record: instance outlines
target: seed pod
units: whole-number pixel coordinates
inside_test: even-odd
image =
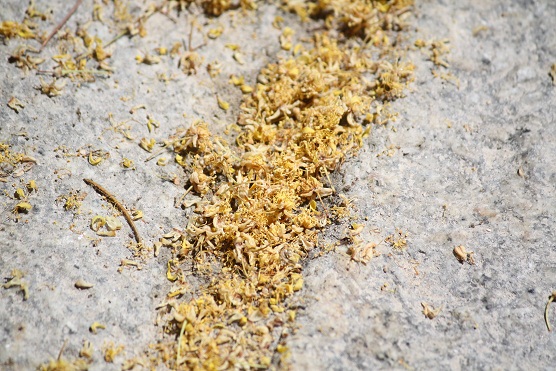
[[[83,280],[84,279],[80,279],[75,282],[74,286],[79,289],[83,289],[81,290],[92,288],[94,285],[90,283]]]

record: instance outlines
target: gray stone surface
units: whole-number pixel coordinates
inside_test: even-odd
[[[400,114],[394,134],[389,127],[376,129],[360,155],[344,167],[336,179],[340,191],[355,201],[361,217],[367,217],[366,240],[378,243],[398,227],[409,234],[407,250],[398,254],[382,244],[378,249],[384,254],[366,266],[350,263],[348,257],[334,254],[311,261],[306,270],[306,309],[300,320],[301,328],[290,343],[296,369],[404,369],[403,363],[415,369],[552,369],[554,360],[555,339],[545,328],[543,313],[547,298],[555,287],[556,161],[555,91],[548,73],[556,58],[556,31],[551,20],[556,14],[555,4],[547,1],[532,2],[466,1],[459,2],[423,1],[419,3],[415,24],[419,38],[449,38],[451,47],[450,71],[460,79],[460,88],[429,76],[431,64],[414,57],[417,65],[414,91],[394,105]],[[476,265],[459,264],[451,252],[457,244],[475,252]],[[422,314],[421,301],[443,310],[431,321]],[[392,144],[399,148],[393,158],[375,156]],[[339,226],[330,238],[341,237],[346,226]],[[481,25],[489,27],[474,37],[472,30]],[[521,166],[524,176],[516,173]]]
[[[122,218],[123,227],[115,238],[103,238],[97,246],[92,241],[99,238],[88,228],[93,215],[111,215],[112,207],[83,182],[83,178],[93,179],[111,192],[129,208],[136,208],[144,212],[144,218],[136,224],[146,243],[150,245],[175,227],[185,229],[187,219],[183,210],[174,207],[175,199],[183,195],[187,175],[174,162],[170,151],[160,155],[170,161],[166,167],[158,167],[155,160],[144,162],[150,155],[137,145],[142,137],[155,138],[160,144],[181,127],[188,127],[194,120],[201,119],[211,123],[214,132],[219,132],[237,116],[242,93],[228,83],[230,74],[244,74],[247,83],[252,84],[258,71],[279,51],[279,31],[270,26],[277,12],[276,7],[263,6],[257,13],[241,18],[243,24],[234,26],[238,34],[227,33],[198,51],[206,59],[195,75],[188,76],[178,69],[176,59],[163,58],[163,63],[150,66],[136,63],[135,56],[147,52],[154,54],[154,48],[165,45],[169,50],[174,43],[187,39],[194,16],[182,16],[176,25],[160,14],[153,16],[148,23],[149,35],[145,38],[122,38],[111,49],[114,53],[109,62],[115,70],[114,77],[76,86],[69,81],[63,95],[51,98],[39,92],[40,82],[33,72],[26,76],[7,61],[21,41],[12,39],[0,47],[0,118],[0,138],[13,146],[13,150],[27,153],[38,159],[38,165],[23,177],[0,184],[0,190],[11,195],[31,179],[36,179],[39,191],[30,197],[33,210],[18,223],[14,223],[11,210],[17,202],[7,197],[1,197],[0,252],[0,273],[4,284],[15,267],[26,273],[24,279],[30,286],[30,299],[23,302],[23,295],[14,288],[0,291],[0,368],[11,367],[16,370],[36,368],[39,364],[55,358],[66,340],[64,357],[76,358],[85,340],[90,341],[95,349],[93,370],[111,369],[102,359],[101,349],[110,342],[125,345],[125,353],[117,358],[113,369],[119,369],[123,360],[140,354],[161,336],[161,328],[155,326],[157,305],[163,302],[171,287],[166,277],[166,263],[171,255],[163,249],[159,257],[148,259],[140,272],[131,267],[118,274],[121,259],[133,258],[125,246],[132,238],[130,229]],[[56,198],[73,190],[86,194],[79,216],[65,211]],[[21,20],[28,3],[10,3],[1,14],[0,20]],[[91,149],[110,152],[110,158],[93,168],[85,157],[74,156],[82,149],[86,155]],[[68,28],[83,23],[91,17],[92,3],[85,1],[68,23]],[[69,10],[66,2],[38,1],[38,9],[52,8],[56,22]],[[246,63],[242,66],[233,60],[233,52],[224,45],[239,42],[239,37],[257,41],[241,44]],[[109,113],[117,124],[128,122],[134,140],[130,141],[110,130]],[[226,14],[216,20],[203,21],[205,31],[221,23],[231,29],[232,18]],[[217,79],[211,79],[206,70],[207,62],[221,61],[222,72]],[[116,31],[101,27],[88,29],[91,35],[97,34],[104,40],[113,39]],[[23,102],[26,107],[18,114],[5,105],[12,96]],[[160,127],[150,134],[147,128],[147,113],[160,122]],[[77,290],[73,284],[80,278],[95,285],[91,290]],[[88,330],[93,322],[103,323],[108,328],[93,336]],[[216,93],[232,105],[227,113],[217,107]],[[124,157],[134,160],[137,170],[123,169],[120,164]],[[162,72],[175,77],[169,84],[159,81],[156,74]],[[203,39],[198,32],[193,32],[193,47],[203,44]],[[131,114],[129,109],[142,103],[147,107]],[[56,51],[46,47],[45,55],[54,55]],[[67,155],[55,149],[61,146],[67,147]],[[53,67],[51,62],[41,66],[45,71]],[[176,175],[179,185],[169,182]],[[50,31],[53,21],[43,27]],[[138,8],[131,8],[135,15],[140,14]]]
[[[307,262],[305,288],[299,295],[305,307],[298,316],[300,328],[289,341],[294,369],[519,369],[549,369],[554,361],[555,339],[546,329],[543,319],[544,304],[555,286],[556,130],[554,123],[555,89],[547,72],[556,60],[556,4],[550,1],[418,1],[411,38],[451,40],[450,71],[460,80],[460,87],[430,75],[432,64],[419,50],[409,53],[416,66],[416,78],[407,97],[393,104],[400,117],[396,123],[375,129],[358,157],[346,163],[334,179],[338,191],[355,200],[357,219],[366,226],[362,238],[378,243],[398,228],[408,233],[408,246],[402,251],[394,251],[384,242],[377,249],[383,254],[366,265],[354,263],[341,250]],[[145,262],[144,269],[117,271],[121,259],[130,258],[128,228],[126,224],[115,238],[103,238],[96,247],[88,223],[93,215],[110,213],[101,197],[82,182],[83,177],[95,179],[128,205],[143,210],[146,217],[137,226],[150,244],[173,227],[184,228],[185,212],[172,206],[182,193],[186,175],[171,163],[164,168],[143,160],[149,155],[136,145],[140,137],[153,137],[160,141],[198,117],[215,124],[215,131],[234,121],[242,94],[227,83],[229,73],[241,73],[252,83],[259,69],[277,55],[279,31],[269,25],[278,11],[273,6],[263,6],[253,16],[198,52],[208,61],[222,60],[223,73],[212,81],[203,68],[189,78],[177,70],[175,59],[153,66],[137,65],[133,59],[141,51],[151,51],[162,43],[168,47],[188,34],[191,18],[173,26],[160,14],[150,19],[148,38],[121,39],[110,62],[116,69],[115,76],[77,87],[69,83],[63,96],[49,98],[35,89],[40,84],[35,76],[26,77],[6,60],[20,41],[0,46],[0,139],[38,159],[38,165],[21,178],[36,179],[40,192],[29,199],[35,208],[19,223],[12,222],[9,212],[15,202],[4,196],[0,200],[0,274],[4,280],[15,267],[25,271],[31,297],[25,302],[16,289],[0,290],[0,369],[31,369],[57,355],[64,341],[68,340],[64,355],[76,356],[85,338],[93,343],[95,350],[93,369],[107,369],[99,351],[109,340],[126,346],[126,358],[140,353],[159,336],[155,309],[171,285],[165,278],[167,252]],[[110,152],[110,158],[95,168],[83,157],[67,157],[53,150],[63,144],[74,154],[87,145]],[[72,189],[87,193],[79,216],[66,212],[54,200]],[[135,142],[109,131],[108,113],[118,122],[129,119]],[[475,252],[476,265],[459,264],[451,252],[459,244]],[[19,19],[27,4],[4,4],[0,19]],[[248,64],[238,65],[224,44],[240,42]],[[347,225],[336,225],[324,233],[323,240],[333,241],[344,236]],[[86,21],[93,5],[85,2],[69,23]],[[443,310],[431,321],[422,314],[421,301]],[[18,115],[4,104],[14,95],[27,105]],[[146,127],[146,112],[161,122],[161,127],[150,135]],[[90,290],[79,291],[72,286],[79,277],[96,285]],[[217,108],[216,91],[234,107],[226,113]],[[156,72],[176,73],[176,80],[167,85],[156,78]],[[126,171],[118,165],[124,156],[134,160],[138,170]],[[50,1],[57,19],[66,11],[66,2]],[[108,326],[94,336],[87,329],[95,320]],[[9,179],[0,189],[12,194],[20,180]],[[148,109],[129,114],[130,107],[145,103]],[[175,173],[182,185],[160,180]],[[396,148],[393,156],[376,156],[392,145]],[[106,28],[96,31],[105,40],[114,35]],[[227,24],[234,21],[226,16],[209,22]],[[294,16],[286,20],[302,31]],[[487,28],[474,36],[472,31],[480,25]],[[202,38],[195,37],[193,45],[202,44]],[[118,370],[122,355],[112,368]]]

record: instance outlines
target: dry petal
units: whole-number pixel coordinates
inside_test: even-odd
[[[8,104],[8,108],[9,107],[15,111],[17,113],[25,107],[25,105],[18,99],[14,97],[13,97],[9,100]]]
[[[113,231],[120,230],[122,227],[122,223],[119,218],[110,216],[109,216],[105,218],[106,223],[106,227],[108,231]]]
[[[24,201],[17,204],[16,205],[13,210],[16,213],[27,213],[32,209],[32,205],[28,202]]]

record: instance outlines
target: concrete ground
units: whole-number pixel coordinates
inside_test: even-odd
[[[304,289],[298,295],[303,308],[298,317],[299,330],[288,339],[293,369],[551,369],[556,343],[542,319],[548,297],[556,287],[556,163],[555,88],[549,73],[556,60],[556,4],[550,1],[469,0],[456,2],[418,0],[408,39],[449,40],[448,68],[436,68],[419,49],[408,52],[416,67],[415,80],[405,98],[395,102],[392,109],[400,114],[396,122],[374,129],[357,158],[348,161],[333,178],[337,190],[353,200],[355,221],[365,224],[362,239],[378,244],[380,255],[365,265],[351,261],[344,247],[306,262]],[[0,273],[5,283],[15,268],[21,270],[29,287],[28,301],[17,288],[0,289],[0,369],[32,369],[56,356],[66,340],[65,357],[76,357],[86,340],[95,348],[91,369],[119,369],[124,360],[138,354],[161,337],[156,308],[171,287],[165,276],[169,253],[163,249],[158,257],[145,259],[140,270],[127,266],[119,272],[120,262],[133,256],[125,244],[131,240],[126,223],[114,238],[99,238],[88,228],[92,216],[110,214],[107,203],[81,179],[97,180],[128,206],[144,211],[144,218],[136,224],[150,244],[173,227],[184,227],[187,214],[173,204],[184,192],[185,173],[171,161],[165,167],[144,160],[150,155],[137,145],[142,136],[161,141],[199,117],[213,123],[217,132],[236,118],[242,93],[227,82],[231,73],[243,74],[251,84],[260,69],[278,53],[280,32],[270,25],[279,10],[266,4],[241,23],[228,14],[203,26],[237,25],[200,51],[206,64],[220,59],[223,71],[217,79],[210,79],[204,67],[191,77],[178,71],[172,59],[153,66],[138,65],[133,57],[163,44],[169,47],[189,33],[192,16],[182,16],[183,23],[173,24],[159,14],[152,17],[147,38],[120,39],[111,61],[115,76],[79,86],[69,82],[63,95],[51,98],[36,90],[40,83],[32,71],[27,77],[7,61],[19,40],[0,45],[0,140],[37,159],[36,167],[0,186],[10,195],[34,178],[39,190],[28,197],[33,209],[16,223],[10,211],[17,202],[6,195],[0,198]],[[74,190],[85,196],[79,214],[65,211],[58,198]],[[4,3],[0,20],[20,18],[28,4]],[[103,361],[101,350],[112,342],[126,347],[111,366]],[[323,232],[322,242],[335,242],[344,236],[347,225],[335,225]],[[250,39],[240,46],[248,63],[239,65],[224,44]],[[67,25],[87,21],[94,5],[85,1]],[[460,244],[473,253],[475,264],[459,263],[452,250]],[[83,155],[93,149],[109,152],[111,156],[95,167]],[[110,113],[116,123],[127,121],[133,142],[111,128]],[[67,11],[66,1],[37,3],[52,8],[56,20]],[[406,236],[407,244],[398,249],[383,241],[388,235]],[[18,114],[6,105],[12,96],[26,104]],[[147,128],[147,112],[162,124],[150,134]],[[232,108],[226,112],[218,108],[215,93],[229,101]],[[125,170],[119,165],[124,157],[134,160],[137,170]],[[282,15],[302,35],[303,27],[294,16]],[[95,285],[85,291],[73,287],[78,278]],[[177,74],[169,85],[158,79],[156,73]],[[424,316],[422,303],[439,313],[432,320]],[[107,327],[93,335],[88,328],[96,321]],[[109,29],[95,29],[103,39],[110,39]],[[144,103],[147,108],[130,114],[131,107]],[[202,38],[194,33],[193,46],[203,44]],[[552,311],[548,319],[556,325],[556,315]],[[433,77],[432,69],[448,75]]]

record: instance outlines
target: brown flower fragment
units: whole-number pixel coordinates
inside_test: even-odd
[[[17,113],[25,107],[25,105],[18,99],[14,97],[12,97],[7,104],[7,105]]]
[[[471,265],[475,264],[474,256],[474,252],[470,251],[469,253],[466,249],[464,245],[460,245],[458,246],[457,246],[453,249],[453,253],[457,260],[462,264],[466,262]]]
[[[432,320],[433,319],[441,312],[442,308],[443,307],[440,307],[435,309],[425,302],[421,302],[421,305],[423,308],[422,312],[427,318]]]

